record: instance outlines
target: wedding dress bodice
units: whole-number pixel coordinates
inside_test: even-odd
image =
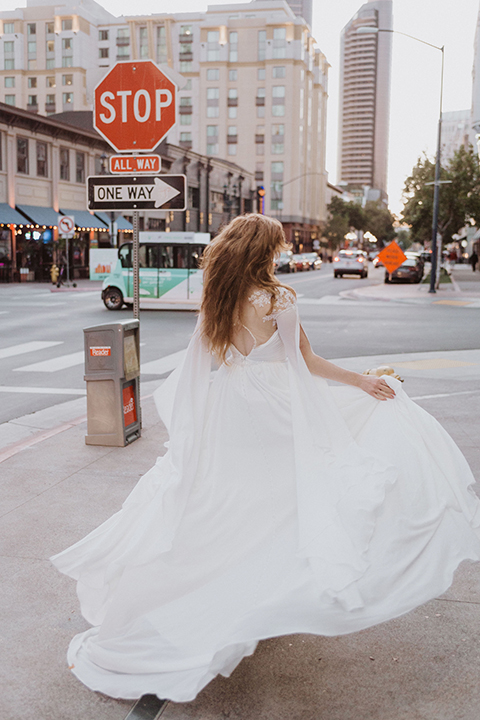
[[[265,342],[255,345],[248,355],[243,354],[233,345],[230,346],[231,355],[228,359],[228,362],[238,365],[252,364],[262,362],[286,362],[286,357],[285,348],[277,329],[272,336]]]

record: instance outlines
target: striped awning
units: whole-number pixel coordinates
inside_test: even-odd
[[[25,216],[30,223],[42,227],[53,227],[57,226],[59,213],[50,207],[27,205],[16,205],[18,211]]]
[[[7,225],[11,224],[18,225],[23,225],[30,224],[29,221],[14,208],[13,208],[6,203],[0,203],[0,225]]]
[[[64,215],[73,216],[75,221],[76,228],[84,228],[104,230],[108,230],[109,224],[102,221],[100,218],[86,210],[80,210],[60,208],[60,212]]]

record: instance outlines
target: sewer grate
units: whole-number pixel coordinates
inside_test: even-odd
[[[125,718],[125,720],[155,720],[160,717],[161,714],[168,704],[168,700],[159,699],[156,695],[143,695],[137,702]]]

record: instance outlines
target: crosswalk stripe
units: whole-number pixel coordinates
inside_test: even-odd
[[[44,361],[13,369],[14,371],[31,372],[54,372],[81,364],[84,362],[84,351],[80,351],[78,352],[64,355]]]
[[[58,345],[63,343],[63,341],[33,341],[1,349],[0,350],[0,359],[2,359],[19,355],[40,350]]]
[[[86,395],[86,389],[61,388],[33,387],[0,386],[0,393],[11,393],[34,394],[71,395]]]
[[[181,363],[186,353],[186,349],[185,349],[153,361],[151,361],[141,365],[141,372],[145,374],[155,374],[160,375],[173,370]]]

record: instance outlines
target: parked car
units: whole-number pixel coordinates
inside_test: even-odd
[[[280,253],[279,257],[275,259],[274,263],[275,267],[275,272],[280,272],[291,273],[296,272],[297,268],[295,261],[293,259],[293,253],[290,251],[286,251],[281,253]]]
[[[309,269],[313,270],[317,270],[321,269],[322,265],[322,261],[316,252],[312,252],[308,253],[303,253],[303,257],[308,261],[309,265]]]
[[[378,255],[373,259],[373,265],[375,268],[379,267],[383,267],[383,264]]]
[[[335,278],[341,277],[345,274],[354,274],[358,275],[362,278],[368,277],[368,268],[366,255],[363,251],[357,250],[342,250],[333,258],[334,274]]]
[[[303,254],[294,254],[293,259],[296,265],[296,270],[298,271],[309,270],[310,268],[310,264],[309,262]]]
[[[386,271],[385,275],[385,283],[394,282],[403,282],[420,283],[423,277],[424,271],[424,266],[423,261],[419,258],[407,258],[395,271],[390,274]]]

